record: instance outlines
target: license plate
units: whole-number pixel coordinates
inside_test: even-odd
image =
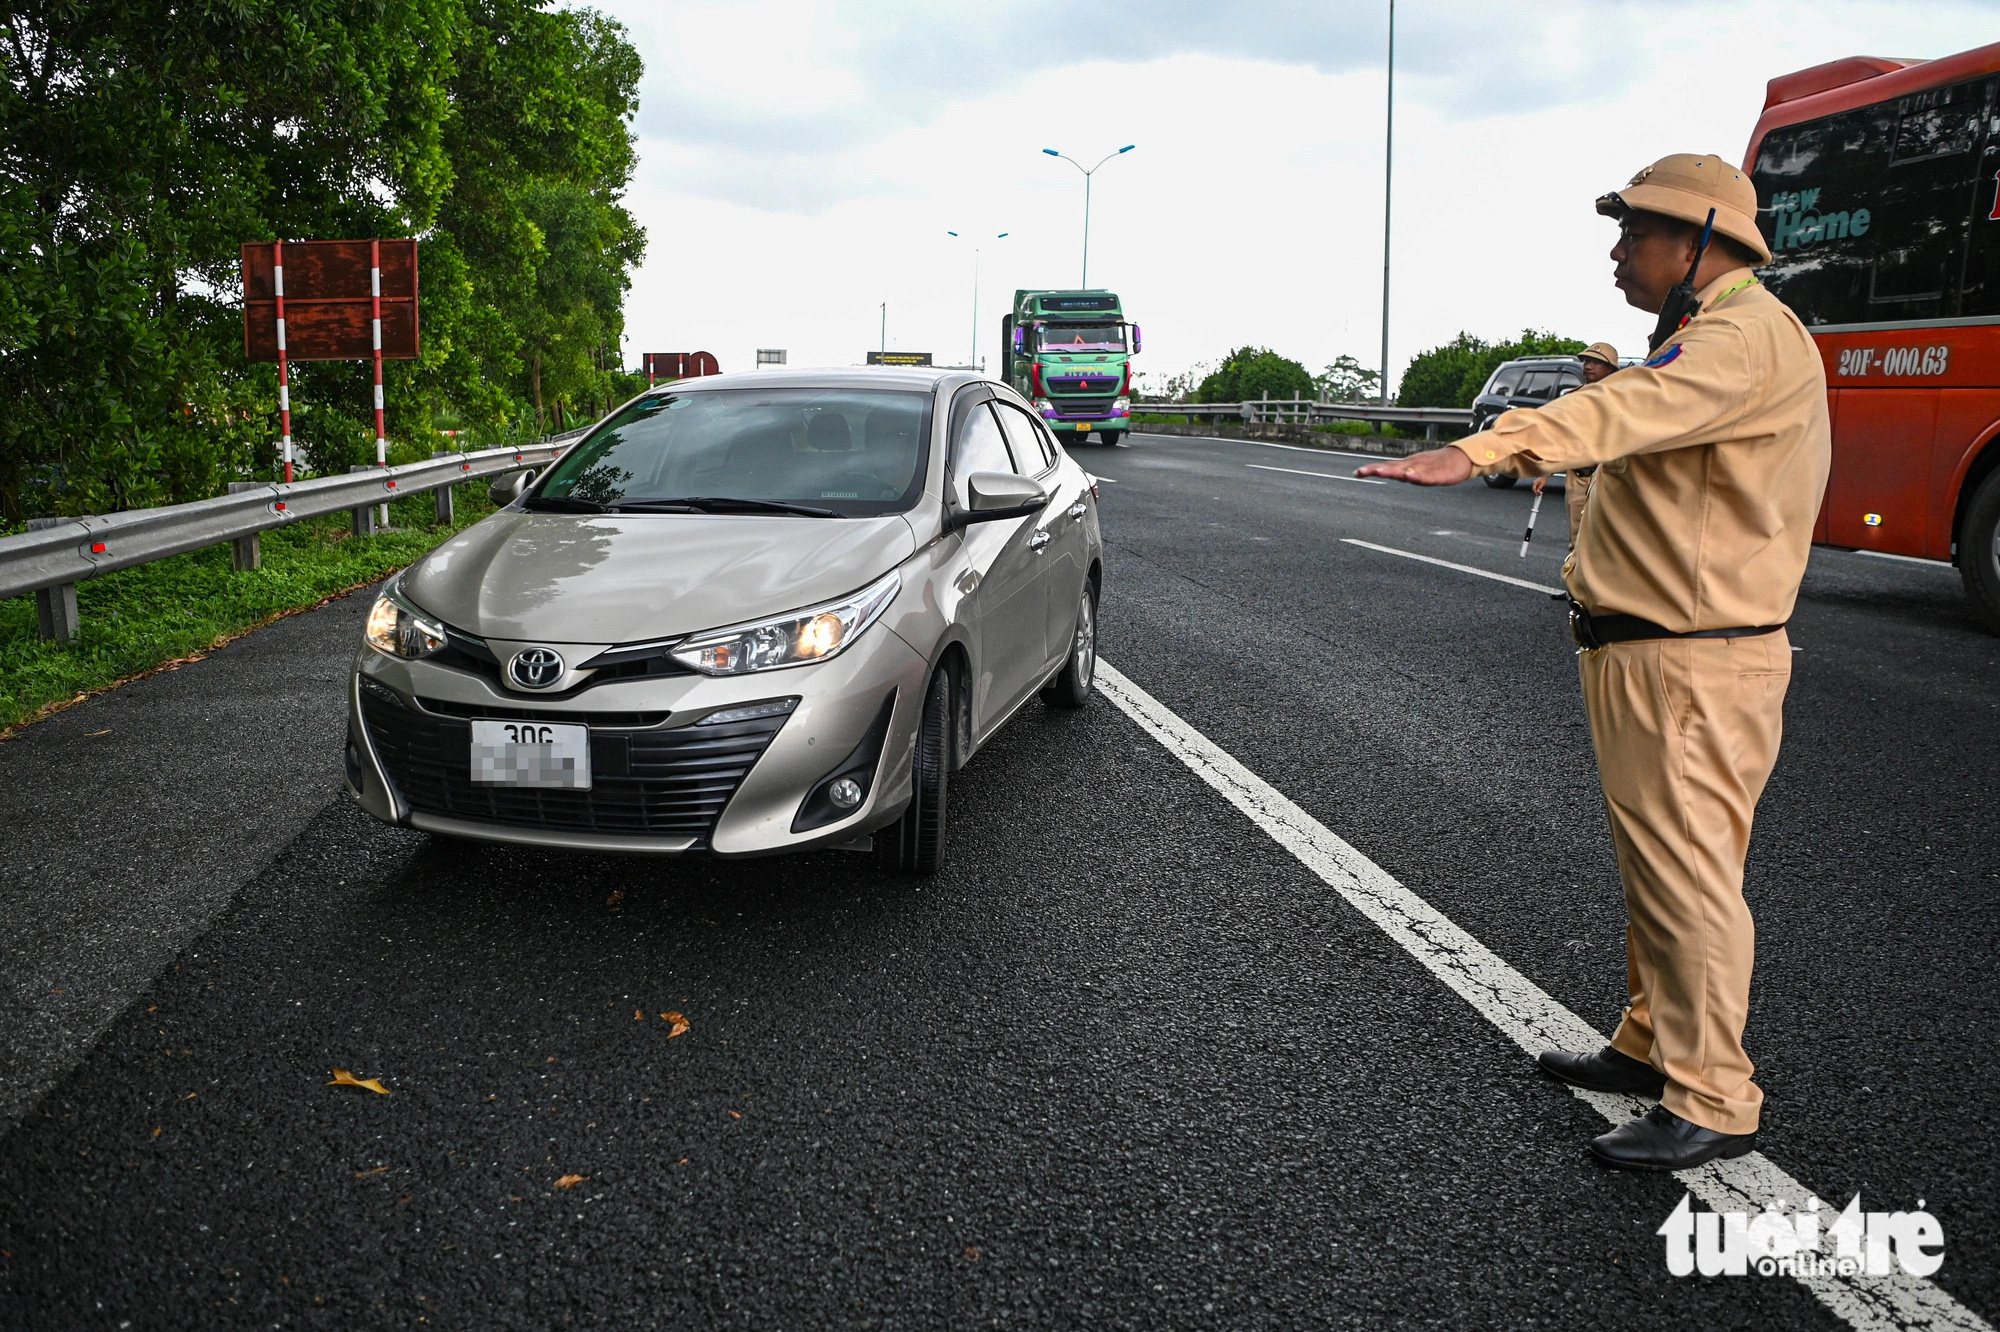
[[[589,790],[591,786],[587,726],[473,719],[471,723],[470,778],[475,782],[540,788]]]

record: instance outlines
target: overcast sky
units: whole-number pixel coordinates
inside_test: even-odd
[[[1381,329],[1385,3],[1179,0],[1091,5],[598,1],[626,25],[644,58],[638,172],[627,202],[649,233],[649,250],[628,300],[626,352],[712,350],[727,370],[751,368],[756,347],[786,348],[792,364],[853,364],[878,345],[885,302],[888,346],[963,363],[972,337],[974,243],[979,243],[979,354],[989,362],[1014,288],[1072,286],[1080,280],[1084,179],[1045,146],[1091,163],[1128,142],[1138,146],[1097,174],[1090,220],[1090,285],[1114,289],[1146,334],[1141,364],[1151,384],[1244,343],[1266,345],[1317,370],[1343,352],[1375,365]],[[1822,0],[1758,3],[1407,0],[1398,7],[1391,365],[1464,329],[1497,340],[1529,326],[1639,351],[1652,320],[1625,306],[1608,283],[1613,224],[1594,215],[1591,201],[1669,151],[1715,152],[1739,162],[1771,77],[1850,54],[1930,58],[2000,40],[2000,0]]]

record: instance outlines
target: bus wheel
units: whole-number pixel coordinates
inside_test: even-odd
[[[1976,613],[1989,631],[2000,634],[2000,470],[1994,470],[1984,479],[1968,507],[1959,545],[1960,569],[1968,597]]]

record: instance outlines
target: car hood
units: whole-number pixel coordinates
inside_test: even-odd
[[[916,549],[912,530],[901,515],[835,520],[759,515],[582,515],[502,511],[439,546],[403,576],[402,590],[416,605],[458,628],[483,637],[556,643],[615,644],[678,636],[813,605],[858,590],[898,565]]]

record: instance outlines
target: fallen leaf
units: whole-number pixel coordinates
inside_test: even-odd
[[[609,896],[606,902],[607,906],[616,906],[623,901],[626,895],[623,890],[615,890]]]
[[[741,1113],[731,1109],[728,1113],[732,1119],[740,1120],[742,1117]]]
[[[634,1015],[634,1020],[643,1021],[643,1011],[639,1010],[635,1010]]]
[[[390,1167],[384,1166],[354,1173],[356,1178],[363,1178],[386,1172]]]
[[[94,738],[112,733],[108,727],[107,729],[95,732],[86,733],[86,738]]]
[[[324,1085],[360,1087],[385,1096],[393,1094],[377,1078],[359,1079],[346,1069],[334,1068],[332,1080]]]
[[[566,1174],[555,1181],[555,1187],[566,1189],[570,1189],[583,1182],[587,1181],[590,1177],[574,1174]]]
[[[967,1247],[964,1252],[965,1258],[971,1261],[977,1261],[980,1256],[980,1251],[975,1247]]]
[[[153,1131],[152,1138],[157,1139],[163,1132],[163,1127],[161,1128],[157,1128]]]
[[[148,1013],[157,1011],[157,1005],[148,1007]]]
[[[660,1014],[661,1019],[670,1023],[669,1039],[685,1034],[691,1028],[688,1021],[678,1010]]]
[[[196,1092],[189,1092],[182,1100],[195,1099],[197,1095]]]
[[[689,1158],[681,1158],[678,1164],[683,1165],[689,1164]]]

